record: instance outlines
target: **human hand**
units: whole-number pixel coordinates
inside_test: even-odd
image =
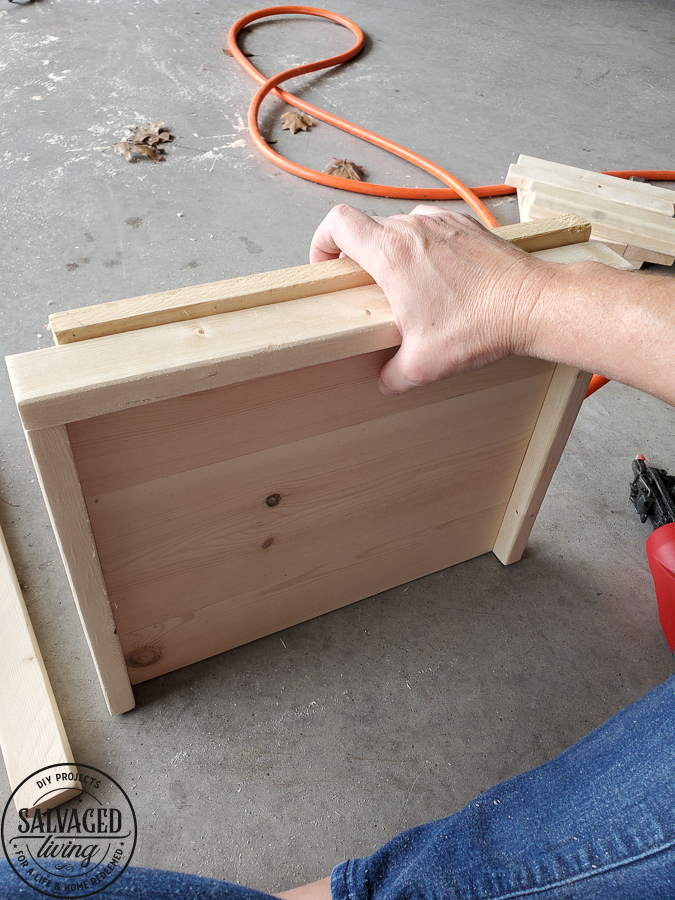
[[[529,318],[547,276],[549,267],[491,233],[470,216],[424,205],[417,206],[408,216],[372,217],[343,203],[333,208],[315,232],[310,251],[310,263],[346,255],[358,263],[371,275],[388,297],[403,342],[395,356],[381,369],[380,390],[387,394],[397,394],[467,370],[481,367],[509,355],[527,355]]]

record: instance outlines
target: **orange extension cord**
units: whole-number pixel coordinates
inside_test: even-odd
[[[498,222],[479,198],[510,195],[516,193],[514,188],[501,184],[469,188],[446,170],[410,150],[368,130],[302,100],[280,88],[280,84],[292,78],[344,63],[358,55],[364,47],[365,37],[359,26],[345,17],[327,10],[301,6],[278,6],[257,10],[239,19],[232,27],[228,35],[228,49],[241,67],[261,86],[252,99],[248,113],[248,125],[252,140],[260,152],[275,165],[304,179],[333,188],[374,196],[412,200],[464,200],[488,228],[498,227]],[[263,101],[270,93],[297,109],[392,153],[431,174],[450,187],[442,188],[408,188],[353,181],[326,174],[288,160],[272,149],[261,134],[258,123],[259,111]],[[240,31],[255,21],[268,17],[287,14],[311,16],[330,20],[350,30],[356,38],[356,43],[346,52],[322,60],[291,68],[267,79],[256,69],[238,47],[237,38]],[[634,175],[652,181],[664,180],[675,181],[675,171],[661,170],[623,170],[604,173],[627,179]],[[587,397],[609,380],[595,375],[589,387]]]

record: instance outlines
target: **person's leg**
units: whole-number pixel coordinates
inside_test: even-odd
[[[271,895],[255,890],[213,879],[169,871],[128,867],[113,884],[94,896],[107,900],[272,900]],[[0,865],[0,900],[44,900],[45,894],[34,889],[20,880],[6,860],[1,860]]]
[[[535,897],[545,900],[672,900],[675,896],[675,676],[549,762],[486,791],[452,817],[409,830],[391,840],[369,858],[351,860],[335,867],[331,877],[332,900],[500,900]]]
[[[675,676],[549,762],[486,791],[452,817],[402,833],[367,859],[346,861],[335,868],[330,878],[281,894],[285,900],[345,900],[497,900],[533,896],[558,900],[675,900]]]

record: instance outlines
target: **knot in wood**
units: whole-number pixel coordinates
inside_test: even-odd
[[[273,507],[277,505],[281,502],[281,494],[277,493],[272,493],[265,499],[265,503],[270,507]]]
[[[141,647],[125,655],[125,659],[128,667],[133,668],[145,667],[154,664],[160,660],[161,656],[161,652],[155,648],[151,647]]]

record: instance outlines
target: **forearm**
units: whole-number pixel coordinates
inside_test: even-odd
[[[675,406],[675,280],[668,277],[618,271],[598,263],[552,264],[542,273],[539,297],[527,311],[523,329],[525,354],[572,365],[595,372],[645,391]]]

